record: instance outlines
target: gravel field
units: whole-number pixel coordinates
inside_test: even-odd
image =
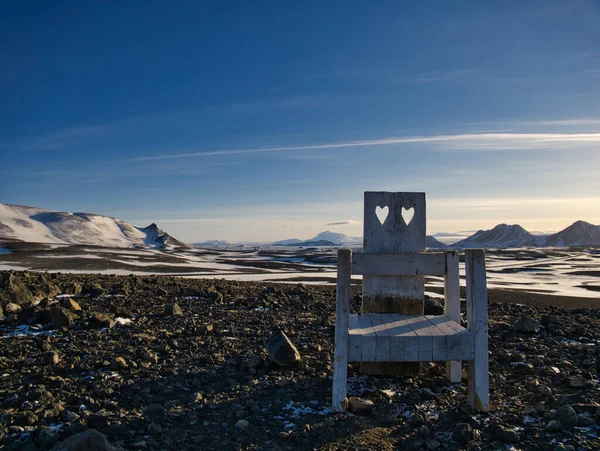
[[[491,413],[473,413],[468,406],[466,383],[451,385],[444,378],[444,364],[423,364],[419,376],[387,378],[360,375],[357,364],[349,366],[350,394],[373,401],[375,407],[368,415],[330,413],[335,288],[331,286],[242,282],[159,276],[121,276],[82,274],[56,274],[0,271],[0,303],[4,314],[0,327],[0,448],[13,450],[62,449],[234,450],[283,449],[367,450],[600,449],[599,338],[600,315],[594,298],[568,298],[506,290],[490,290],[490,335]],[[301,355],[301,362],[293,368],[282,367],[272,361],[264,343],[277,330],[284,331]],[[353,311],[360,308],[360,284],[353,287]],[[94,438],[98,445],[84,445]],[[432,301],[427,308],[440,309]]]

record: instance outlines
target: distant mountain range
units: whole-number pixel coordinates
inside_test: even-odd
[[[290,239],[274,242],[271,245],[278,246],[334,246],[349,245],[347,246],[362,244],[362,238],[350,237],[342,233],[327,231],[323,231],[313,238],[308,240]]]
[[[519,225],[514,225],[500,224],[490,230],[485,231],[481,230],[470,236],[452,245],[452,247],[463,248],[495,248],[518,247],[535,247],[543,245],[543,237],[535,236],[523,228]]]
[[[73,213],[54,211],[33,207],[5,204],[0,203],[0,237],[28,242],[45,243],[92,245],[110,247],[129,247],[162,249],[184,247],[190,246],[172,237],[161,229],[154,223],[146,227],[139,227],[125,221],[107,216],[87,213]]]
[[[93,245],[111,247],[132,247],[166,249],[191,246],[174,238],[154,224],[144,227],[139,227],[125,221],[107,216],[88,213],[73,213],[54,211],[33,207],[5,204],[0,203],[0,238],[11,239],[28,242]],[[447,244],[437,239],[436,236],[445,240],[451,237],[460,237],[460,234],[440,233],[426,238],[426,247],[432,249],[547,247],[564,247],[600,245],[600,226],[583,221],[578,221],[565,229],[550,235],[540,235],[539,232],[531,233],[519,225],[500,224],[490,230],[481,230],[452,244]],[[290,239],[278,241],[269,244],[276,246],[310,247],[325,246],[339,246],[358,247],[362,246],[362,237],[349,237],[342,233],[325,231],[308,240]],[[213,240],[193,244],[198,247],[221,247],[266,245],[270,243],[257,243],[222,241]]]
[[[473,235],[452,245],[453,248],[473,248],[477,247],[486,248],[507,248],[530,247],[566,247],[596,245],[600,245],[600,226],[594,225],[584,221],[577,221],[565,229],[556,233],[549,235],[545,235],[533,234],[518,225],[513,225],[501,224],[488,231],[478,231]]]
[[[600,226],[590,224],[584,221],[578,221],[561,231],[550,235],[541,235],[540,232],[531,233],[519,225],[500,224],[490,230],[481,230],[452,244],[446,244],[435,237],[446,239],[450,237],[461,237],[456,234],[442,233],[426,237],[426,248],[433,249],[497,248],[542,247],[565,247],[595,245],[600,245]],[[362,238],[351,238],[341,233],[327,231],[319,234],[312,239],[303,241],[296,239],[283,240],[271,243],[276,246],[349,246],[361,244]],[[326,241],[322,244],[317,244],[322,241]]]
[[[590,224],[584,221],[578,221],[563,230],[547,237],[544,242],[544,246],[561,247],[579,245],[600,245],[600,226]]]

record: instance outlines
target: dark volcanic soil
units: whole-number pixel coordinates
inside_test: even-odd
[[[72,275],[0,272],[0,303],[5,315],[0,326],[0,449],[48,449],[72,435],[93,427],[125,449],[171,450],[290,449],[390,450],[395,449],[509,449],[509,442],[516,449],[600,449],[599,338],[600,313],[595,309],[580,309],[575,298],[562,308],[544,305],[544,295],[536,295],[535,305],[519,305],[530,294],[490,291],[490,362],[492,411],[488,414],[473,413],[468,406],[466,383],[451,385],[444,380],[444,365],[424,364],[419,377],[383,378],[361,376],[356,365],[349,366],[351,394],[374,400],[376,410],[369,416],[330,413],[335,288],[330,286],[300,286],[147,276]],[[264,344],[271,332],[278,327],[285,331],[302,355],[300,367],[283,370],[269,360]],[[512,327],[524,314],[542,323],[537,333],[514,332]],[[181,307],[183,315],[171,317],[165,306],[175,303]],[[9,313],[8,301],[21,303],[21,312]],[[65,316],[74,321],[68,326],[52,328]],[[354,290],[354,311],[359,309],[359,285]],[[561,419],[565,424],[554,429],[552,419]],[[75,300],[83,310],[68,313],[77,307],[68,301]],[[77,294],[72,298],[54,298],[60,294]],[[71,310],[57,310],[59,304]]]

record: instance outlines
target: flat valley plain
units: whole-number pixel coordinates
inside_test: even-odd
[[[336,248],[257,247],[207,248],[177,248],[165,251],[146,249],[110,248],[94,246],[23,243],[18,241],[0,240],[0,270],[22,270],[70,273],[126,274],[147,275],[154,274],[195,278],[212,278],[230,280],[322,284],[335,284]],[[537,295],[554,295],[569,299],[576,297],[587,306],[594,306],[594,301],[600,298],[600,248],[544,248],[487,250],[486,260],[489,289],[515,291]],[[443,283],[441,278],[431,277],[427,279],[427,289],[439,293]],[[361,276],[356,276],[352,278],[357,284]],[[461,274],[464,279],[464,267],[461,262]]]
[[[599,251],[595,249],[524,249],[488,251],[491,411],[486,415],[469,410],[466,383],[450,384],[444,378],[444,364],[423,364],[419,375],[387,378],[362,375],[357,365],[349,365],[350,395],[371,399],[376,407],[370,416],[330,413],[335,297],[335,249],[177,249],[166,253],[150,250],[24,244],[3,241],[0,268],[6,296],[28,290],[33,302],[21,304],[21,312],[5,313],[0,330],[0,447],[8,449],[47,449],[90,427],[103,433],[113,445],[128,449],[172,450],[195,449],[242,450],[325,449],[362,450],[425,449],[600,449],[600,370]],[[302,355],[301,365],[282,369],[269,360],[264,343],[275,329],[283,329]],[[71,300],[80,305],[67,325],[52,327],[52,308],[61,305],[72,309]],[[537,332],[517,331],[514,326],[524,315],[539,322]],[[428,277],[426,292],[433,298],[441,296],[441,280]],[[353,285],[352,311],[360,311],[360,278]],[[183,314],[175,316],[169,306],[177,302]],[[557,429],[551,426],[556,418],[566,424]]]

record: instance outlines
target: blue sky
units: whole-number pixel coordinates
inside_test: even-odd
[[[519,223],[532,230],[558,230],[579,219],[600,223],[600,2],[592,1],[549,1],[377,2],[360,1],[302,2],[83,2],[2,2],[0,15],[0,201],[66,211],[87,211],[119,217],[142,225],[154,221],[180,239],[272,240],[293,237],[308,238],[325,229],[361,235],[362,193],[367,190],[426,191],[428,196],[428,232],[486,229],[500,222]]]

